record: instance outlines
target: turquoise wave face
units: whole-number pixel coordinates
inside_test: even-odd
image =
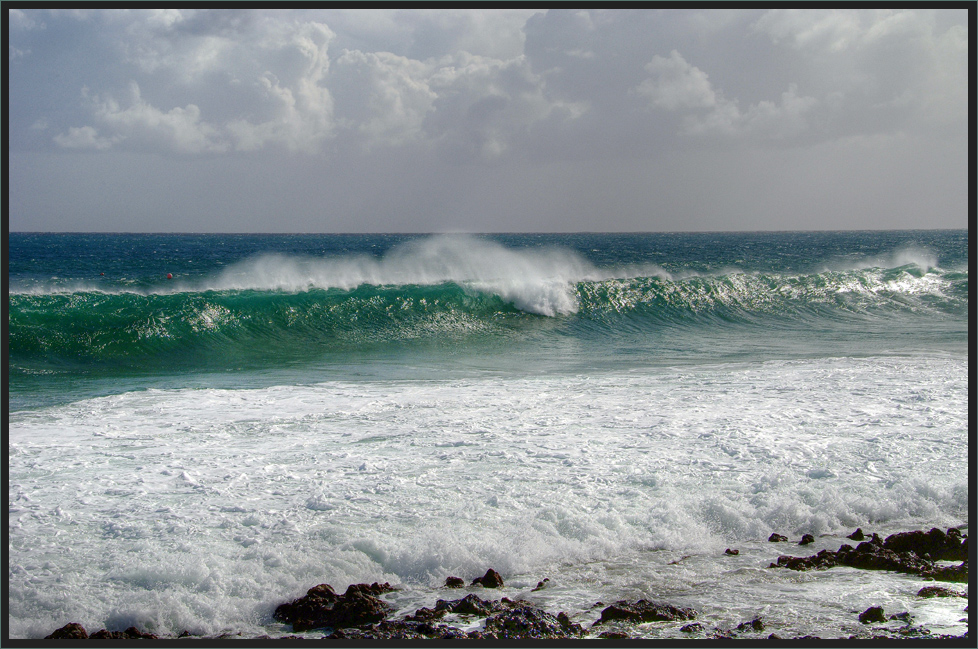
[[[254,290],[141,295],[129,293],[111,295],[91,292],[62,295],[15,295],[10,297],[10,353],[12,366],[40,363],[65,368],[96,364],[128,368],[153,363],[181,366],[262,365],[291,362],[321,353],[421,338],[455,338],[488,332],[521,313],[495,296],[468,291],[456,286],[430,287],[363,287],[352,291],[316,290],[293,294]]]
[[[85,291],[45,294],[10,294],[9,341],[11,371],[18,372],[124,369],[270,367],[321,359],[359,350],[389,347],[393,351],[408,343],[471,345],[564,337],[586,345],[621,336],[660,341],[671,347],[682,347],[682,336],[708,338],[733,325],[759,336],[773,328],[803,337],[820,328],[877,330],[902,322],[967,321],[968,272],[920,269],[916,264],[897,268],[830,271],[806,275],[736,273],[678,278],[668,276],[610,277],[574,282],[444,282],[428,285],[361,285],[352,289],[267,290],[241,289],[150,293]],[[561,305],[560,310],[543,308],[552,303]]]

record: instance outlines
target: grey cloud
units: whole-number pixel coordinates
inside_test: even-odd
[[[199,209],[247,229],[259,229],[269,213],[287,230],[350,229],[492,229],[691,229],[812,223],[819,208],[849,215],[842,225],[857,222],[842,197],[865,207],[856,178],[895,214],[923,203],[906,195],[912,186],[950,215],[963,208],[950,183],[967,164],[969,74],[967,13],[938,11],[468,10],[202,10],[76,11],[19,10],[11,14],[9,108],[12,204],[18,211],[71,210],[92,215],[106,212],[105,196],[85,193],[112,172],[145,189],[115,193],[118,213],[159,212],[151,201],[183,213]],[[51,196],[30,189],[34,172],[50,178]],[[915,180],[923,175],[943,188],[939,197]],[[937,183],[924,158],[943,171]]]

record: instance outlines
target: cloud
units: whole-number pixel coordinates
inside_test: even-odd
[[[636,87],[634,92],[649,98],[651,107],[668,111],[681,111],[685,113],[682,129],[685,134],[698,136],[719,135],[731,137],[757,137],[765,139],[782,139],[803,134],[808,127],[806,116],[819,102],[813,97],[799,96],[797,84],[791,84],[778,103],[766,100],[753,104],[745,111],[740,110],[736,101],[726,99],[713,88],[706,73],[686,61],[678,51],[673,50],[668,57],[656,56],[644,68],[651,76]]]
[[[717,105],[717,97],[708,79],[708,75],[698,68],[687,63],[676,50],[672,50],[668,58],[657,55],[644,67],[653,77],[642,82],[636,89],[638,93],[649,97],[653,106],[669,110],[676,110],[682,108],[709,108]]]
[[[8,15],[9,25],[11,29],[24,31],[37,30],[43,30],[46,26],[44,22],[36,18],[33,14],[29,14],[19,9],[8,9]]]
[[[858,10],[777,9],[766,12],[754,25],[755,30],[765,33],[776,43],[786,42],[796,49],[809,48],[826,49],[833,52],[841,52],[860,39],[863,31]]]
[[[439,65],[430,79],[431,86],[438,95],[425,122],[425,130],[433,140],[463,155],[475,155],[487,160],[495,159],[506,152],[528,134],[534,125],[554,117],[562,121],[573,121],[587,109],[580,103],[550,97],[546,91],[545,79],[531,70],[525,57],[503,60],[467,54],[463,52]]]
[[[879,128],[894,132],[905,129],[942,129],[953,123],[960,125],[967,121],[967,90],[969,86],[966,21],[943,28],[939,27],[935,12],[924,10],[779,10],[766,11],[752,26],[753,32],[768,36],[775,45],[784,44],[809,64],[809,83],[841,109],[837,117],[859,128]]]
[[[149,101],[139,82],[129,80],[127,105],[121,104],[110,90],[100,97],[84,91],[99,129],[117,135],[110,143],[133,148],[153,148],[179,154],[207,154],[278,147],[291,151],[318,153],[322,142],[334,136],[333,103],[324,82],[329,69],[328,46],[334,35],[326,25],[312,21],[293,23],[267,20],[256,27],[247,20],[237,21],[226,20],[217,32],[201,31],[200,21],[209,14],[168,10],[140,12],[141,19],[127,23],[120,47],[157,100]],[[199,97],[198,101],[161,107],[158,102],[182,95]],[[55,141],[64,146],[67,136]]]
[[[390,147],[414,147],[452,159],[495,161],[514,155],[602,156],[669,145],[691,138],[718,143],[753,140],[794,145],[851,135],[865,129],[894,132],[926,124],[951,131],[967,119],[967,25],[939,29],[931,11],[802,10],[677,12],[590,10],[552,11],[402,10],[157,10],[68,12],[31,10],[12,13],[11,61],[26,66],[46,30],[85,39],[85,56],[102,55],[80,71],[79,85],[94,89],[78,106],[25,115],[22,132],[43,116],[64,146],[81,138],[70,130],[89,126],[99,134],[101,150],[150,150],[177,155],[252,154],[269,149],[307,155],[370,154]]]
[[[91,126],[71,127],[66,134],[59,134],[54,137],[54,141],[62,147],[73,149],[87,149],[104,150],[110,148],[112,144],[120,140],[120,135],[113,139],[98,136],[98,132]]]
[[[366,146],[396,146],[422,138],[424,120],[437,96],[430,86],[429,79],[432,73],[432,65],[387,52],[367,52],[346,50],[337,60],[331,79],[334,94],[340,99],[340,111],[338,118],[345,127],[356,131],[364,137]]]
[[[455,50],[422,60],[381,50],[344,49],[329,56],[338,35],[322,21],[294,17],[294,13],[229,13],[186,10],[155,10],[83,16],[114,29],[120,40],[116,46],[132,76],[127,84],[128,100],[119,101],[119,89],[100,89],[99,94],[85,92],[93,122],[87,126],[109,136],[99,141],[104,147],[135,148],[156,146],[162,151],[185,155],[259,151],[270,147],[308,154],[328,153],[325,145],[339,136],[356,139],[364,150],[420,143],[446,153],[492,160],[510,149],[533,123],[556,116],[571,119],[585,111],[580,103],[547,97],[543,78],[533,73],[522,53],[507,59]],[[522,48],[522,37],[515,37],[512,14],[465,12],[421,12],[410,16],[421,26],[443,25],[453,47],[468,46],[485,51],[510,51]],[[489,47],[490,34],[507,34],[509,46]],[[63,130],[58,145],[72,140]],[[477,29],[487,25],[489,34]]]
[[[124,109],[113,99],[100,100],[94,96],[95,116],[113,135],[110,139],[102,138],[98,140],[102,145],[95,148],[106,149],[113,144],[126,141],[151,148],[168,148],[180,153],[211,153],[224,151],[226,147],[220,142],[216,128],[200,120],[200,109],[194,104],[173,108],[164,113],[143,100],[137,83],[133,81],[129,86],[130,96],[129,105]],[[77,133],[95,133],[94,129],[90,126],[69,130]],[[54,138],[56,142],[64,146],[65,139]]]
[[[807,116],[819,103],[815,98],[798,95],[796,84],[791,84],[787,90],[781,94],[780,102],[762,101],[752,105],[745,111],[741,112],[735,103],[728,101],[722,101],[709,113],[704,116],[689,116],[685,122],[685,132],[694,135],[706,135],[714,133],[738,137],[754,137],[777,140],[794,137],[804,134],[809,126]]]

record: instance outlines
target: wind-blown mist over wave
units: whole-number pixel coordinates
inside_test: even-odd
[[[264,255],[239,263],[203,285],[208,290],[270,290],[294,292],[322,289],[352,290],[365,285],[377,287],[406,286],[429,286],[449,283],[479,292],[494,294],[523,311],[549,316],[576,312],[577,306],[572,285],[585,278],[599,276],[593,266],[574,252],[565,250],[521,251],[508,249],[498,244],[467,237],[436,237],[402,245],[380,259],[365,255],[334,259],[297,258],[280,255]]]

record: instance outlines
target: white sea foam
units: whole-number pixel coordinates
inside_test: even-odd
[[[968,506],[968,359],[936,356],[788,361],[606,374],[418,381],[341,382],[248,390],[188,389],[135,392],[9,415],[9,626],[11,637],[39,637],[70,620],[90,628],[138,626],[158,633],[278,632],[269,615],[275,606],[324,581],[339,589],[362,580],[436,586],[450,573],[471,579],[493,566],[518,591],[549,575],[556,583],[540,602],[588,618],[594,600],[666,593],[699,600],[702,608],[733,602],[749,591],[751,601],[776,601],[797,576],[761,572],[769,533],[830,535],[813,548],[829,547],[857,525],[880,532],[966,522]],[[736,544],[745,550],[742,559],[723,558],[722,550]],[[434,605],[405,593],[398,606]],[[713,584],[733,564],[741,576]],[[825,606],[800,596],[794,608]],[[689,553],[695,557],[677,568],[669,563]],[[699,594],[708,581],[712,597]]]
[[[202,285],[211,290],[245,289],[297,291],[335,288],[349,290],[365,284],[374,286],[433,285],[449,282],[496,294],[524,311],[550,316],[576,312],[578,307],[572,286],[579,280],[598,274],[592,265],[575,253],[564,250],[513,250],[495,243],[465,236],[438,236],[410,242],[394,249],[381,259],[368,256],[329,258],[301,258],[278,255],[264,255],[238,263]]]

